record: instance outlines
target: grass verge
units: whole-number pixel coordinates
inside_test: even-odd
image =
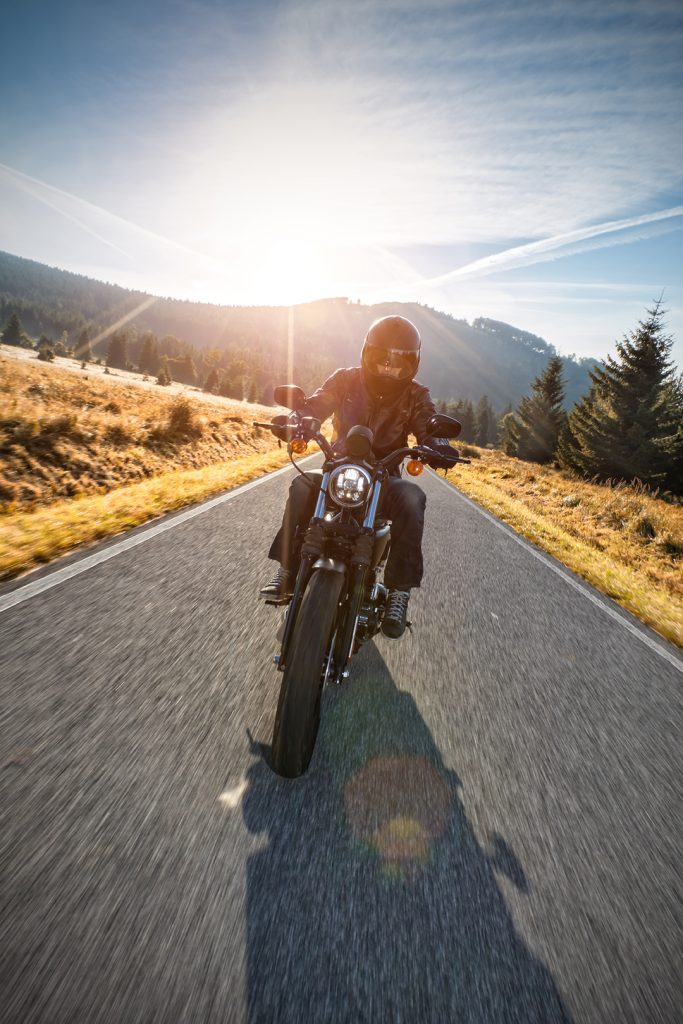
[[[289,462],[286,450],[277,450],[255,454],[195,470],[177,470],[140,482],[118,488],[106,494],[89,495],[55,502],[49,506],[2,516],[0,520],[0,580],[11,578],[83,545],[89,544],[140,525],[156,517],[200,501],[225,490],[233,488],[280,467]]]
[[[482,457],[460,471],[457,479],[450,482],[484,508],[511,526],[514,530],[545,551],[676,645],[683,647],[683,582],[680,570],[680,526],[683,510],[627,488],[612,488],[578,481],[556,471],[507,458],[499,453],[481,452]],[[662,544],[656,544],[656,533],[661,521],[662,525]]]

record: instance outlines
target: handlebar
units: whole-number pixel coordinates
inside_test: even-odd
[[[427,463],[432,459],[438,458],[438,454],[431,449],[421,446],[398,449],[377,463],[387,469],[393,465],[397,464],[405,458],[411,456]],[[469,464],[470,460],[453,455],[453,465],[459,462]]]
[[[333,454],[332,449],[325,437],[320,433],[307,431],[301,426],[297,431],[295,423],[280,424],[269,422],[254,421],[253,426],[261,428],[270,429],[278,439],[288,443],[299,438],[306,441],[315,440],[328,459]],[[386,470],[396,465],[406,457],[411,456],[429,464],[430,459],[438,458],[437,454],[431,449],[419,446],[398,449],[383,459],[376,461],[376,466]],[[470,460],[455,456],[453,460],[453,465],[459,462],[469,464]]]

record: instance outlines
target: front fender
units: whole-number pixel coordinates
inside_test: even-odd
[[[337,572],[345,574],[347,570],[345,563],[340,560],[327,557],[321,557],[315,561],[312,567],[313,570],[320,569]]]

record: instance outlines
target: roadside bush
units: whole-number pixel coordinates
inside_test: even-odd
[[[134,434],[122,422],[117,422],[107,426],[104,436],[106,442],[115,446],[124,446],[130,444],[134,441]]]
[[[474,459],[481,459],[481,453],[479,449],[468,444],[464,443],[458,444],[456,441],[456,446],[463,457]]]
[[[201,436],[203,431],[202,424],[198,421],[193,405],[185,398],[180,396],[172,403],[169,413],[166,435],[169,439],[189,439]]]

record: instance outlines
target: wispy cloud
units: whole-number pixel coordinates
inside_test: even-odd
[[[451,281],[484,276],[515,268],[553,260],[559,257],[578,253],[598,246],[603,247],[633,241],[634,237],[643,237],[648,233],[640,231],[634,236],[634,229],[641,229],[683,217],[683,205],[631,218],[598,224],[508,249],[475,261],[444,274],[417,282],[422,286],[429,285],[441,286]]]

